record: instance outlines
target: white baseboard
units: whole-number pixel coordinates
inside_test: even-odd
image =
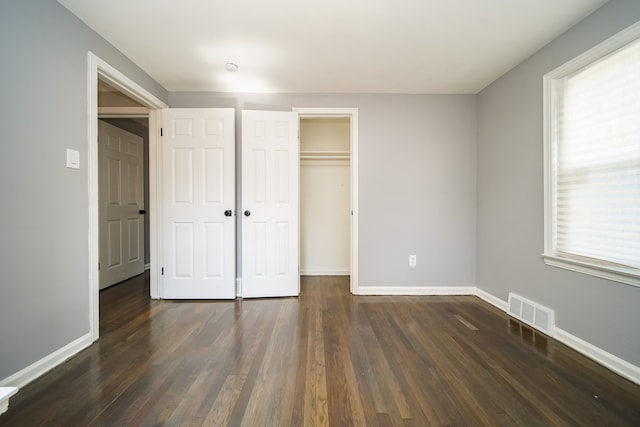
[[[430,287],[426,286],[414,287],[389,287],[367,286],[359,286],[358,291],[358,295],[475,295],[476,288],[472,286],[462,287]]]
[[[0,414],[1,414],[7,411],[9,406],[9,399],[18,392],[18,387],[0,387]]]
[[[59,349],[30,365],[10,376],[0,381],[0,386],[11,386],[21,388],[65,361],[79,352],[92,344],[92,337],[90,333],[79,338]]]
[[[351,274],[350,270],[324,270],[304,269],[306,270],[301,270],[300,275],[303,276],[348,276]]]
[[[477,288],[476,289],[475,295],[486,302],[494,306],[502,311],[506,313],[508,308],[508,304],[507,302],[496,297],[481,289]]]
[[[634,365],[610,353],[583,340],[560,328],[555,326],[552,337],[558,341],[566,345],[585,356],[593,360],[621,376],[635,383],[640,385],[640,367]],[[499,309],[508,314],[508,303],[476,287],[476,296]]]
[[[571,348],[588,357],[621,376],[639,385],[640,385],[640,367],[634,365],[602,349],[583,340],[560,328],[555,327],[553,337]]]

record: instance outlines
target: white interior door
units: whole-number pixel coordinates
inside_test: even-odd
[[[243,298],[258,297],[297,296],[299,292],[299,160],[298,114],[290,112],[242,111],[242,294]]]
[[[186,109],[163,109],[162,127],[163,187],[163,209],[162,213],[163,229],[163,269],[161,297],[167,299],[232,299],[236,297],[235,286],[235,137],[233,109]]]
[[[100,253],[100,289],[107,287],[141,273],[144,271],[144,218],[141,212],[144,208],[143,182],[144,178],[143,164],[143,138],[120,129],[99,119],[98,124],[99,169],[99,231]]]

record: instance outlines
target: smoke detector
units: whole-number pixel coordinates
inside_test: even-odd
[[[226,62],[225,67],[226,70],[230,72],[236,72],[239,70],[239,66],[236,63],[232,62]]]

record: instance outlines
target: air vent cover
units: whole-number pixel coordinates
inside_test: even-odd
[[[508,314],[528,325],[539,330],[547,335],[552,336],[554,325],[554,312],[551,308],[546,307],[513,293],[509,293],[508,300]]]

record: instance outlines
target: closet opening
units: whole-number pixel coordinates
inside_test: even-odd
[[[300,275],[305,276],[351,276],[352,223],[351,140],[351,116],[305,116],[301,114],[300,119]]]

